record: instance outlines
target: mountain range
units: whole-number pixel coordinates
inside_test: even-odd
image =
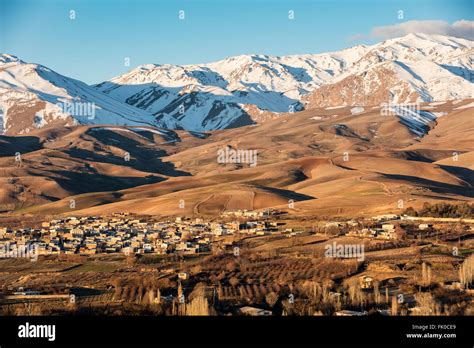
[[[29,63],[9,54],[0,54],[0,212],[8,214],[76,214],[95,215],[123,212],[168,216],[195,215],[217,216],[225,211],[269,209],[281,209],[298,216],[369,216],[388,212],[401,213],[407,206],[419,207],[426,202],[472,202],[474,181],[474,41],[438,35],[410,34],[369,46],[360,45],[337,52],[279,57],[260,55],[242,55],[207,64],[179,66],[146,64],[108,81],[92,85],[61,75],[42,65]],[[239,152],[255,155],[254,164],[229,159],[220,160],[219,155]]]
[[[403,103],[460,100],[474,97],[474,41],[440,35],[410,34],[401,38],[391,39],[371,46],[361,45],[330,53],[296,55],[279,57],[264,55],[241,55],[210,63],[193,65],[145,64],[110,80],[91,86],[77,80],[63,76],[42,65],[27,63],[10,54],[0,54],[0,82],[1,132],[10,135],[25,134],[36,129],[54,126],[109,124],[127,126],[149,126],[198,132],[238,127],[262,123],[289,113],[321,107],[353,106],[358,107],[379,106],[383,103]],[[63,106],[69,104],[81,106],[71,109]]]

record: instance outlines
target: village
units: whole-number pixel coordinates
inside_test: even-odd
[[[392,214],[361,218],[343,219],[294,218],[279,210],[261,211],[241,210],[223,213],[218,217],[179,217],[166,218],[119,213],[108,216],[69,216],[40,220],[28,227],[29,223],[0,227],[0,260],[4,268],[0,276],[4,281],[0,296],[0,308],[5,312],[31,313],[35,308],[42,313],[56,313],[61,310],[109,313],[135,313],[148,310],[167,315],[211,315],[215,313],[226,315],[327,315],[350,316],[374,313],[385,315],[416,315],[418,310],[426,314],[435,311],[446,314],[471,311],[472,295],[469,275],[459,275],[461,270],[469,273],[474,231],[472,219],[416,217]],[[436,292],[428,306],[421,301],[431,290]],[[456,294],[456,303],[445,302],[446,293]],[[12,252],[24,248],[32,250],[33,254]]]
[[[151,218],[119,213],[110,216],[66,217],[43,222],[39,228],[28,228],[0,227],[0,257],[8,257],[8,252],[34,247],[36,255],[78,254],[85,255],[105,253],[144,254],[194,254],[205,253],[211,250],[213,241],[221,241],[223,237],[235,235],[244,236],[284,235],[290,238],[304,234],[330,234],[334,235],[387,240],[396,240],[408,238],[421,239],[435,236],[446,239],[455,235],[459,238],[474,231],[474,221],[467,219],[449,219],[433,218],[428,221],[417,221],[426,219],[395,215],[394,214],[375,216],[370,219],[339,221],[318,221],[307,227],[284,220],[281,216],[285,212],[277,211],[240,211],[223,213],[219,222],[197,218],[189,218],[177,217],[173,220],[157,221]],[[456,225],[458,231],[445,232],[450,224],[464,222],[463,226]]]
[[[258,220],[250,221],[243,223],[236,221],[221,223],[206,221],[200,218],[190,219],[183,219],[178,217],[173,221],[154,221],[147,218],[141,218],[125,214],[115,214],[109,217],[66,217],[41,223],[41,228],[22,228],[0,227],[0,249],[5,252],[19,249],[34,245],[37,255],[72,254],[95,254],[106,253],[145,254],[149,253],[164,254],[180,253],[185,254],[195,254],[209,251],[213,239],[220,236],[231,235],[238,232],[260,235],[277,231],[277,223]]]

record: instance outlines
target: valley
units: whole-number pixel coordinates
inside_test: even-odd
[[[145,64],[109,80],[92,85],[61,75],[42,65],[26,62],[10,54],[0,54],[0,250],[0,314],[5,315],[245,315],[362,316],[473,315],[472,294],[474,174],[474,128],[473,41],[456,37],[412,33],[371,45],[358,45],[336,52],[288,56],[240,55],[210,63],[189,65]]]

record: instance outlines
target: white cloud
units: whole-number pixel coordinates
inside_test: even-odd
[[[457,21],[451,24],[446,21],[440,20],[412,20],[409,21],[393,25],[375,27],[368,36],[369,38],[376,39],[387,39],[404,36],[410,33],[439,34],[463,38],[471,40],[474,40],[474,21],[462,20]],[[354,39],[360,38],[360,35],[356,35],[351,38]]]

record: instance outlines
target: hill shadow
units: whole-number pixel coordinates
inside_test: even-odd
[[[163,162],[161,158],[167,155],[166,150],[154,148],[154,145],[145,145],[135,140],[120,134],[111,130],[101,129],[98,137],[97,131],[92,133],[89,130],[87,134],[100,141],[102,144],[119,148],[123,151],[123,157],[109,153],[105,154],[101,154],[95,151],[74,147],[63,151],[70,156],[85,161],[97,162],[130,167],[137,170],[150,173],[162,174],[168,176],[190,176],[191,174],[184,171],[176,170],[173,163],[169,162]],[[100,148],[100,144],[96,144],[97,150],[107,150]],[[129,155],[129,160],[124,159],[127,152]]]
[[[448,184],[432,180],[417,177],[408,175],[377,173],[388,179],[403,181],[413,183],[423,187],[427,188],[433,192],[440,194],[454,194],[465,197],[474,198],[474,191],[472,188],[468,189],[466,187],[450,184]]]
[[[278,195],[287,198],[291,199],[295,201],[304,201],[314,199],[316,199],[316,197],[311,196],[299,193],[289,190],[271,187],[265,186],[255,186],[258,188]]]
[[[461,179],[467,183],[472,186],[474,186],[474,170],[469,169],[469,168],[454,166],[443,165],[439,165],[440,168],[451,174],[452,174]],[[474,192],[474,188],[470,188],[473,190]]]
[[[50,172],[57,175],[54,179],[62,188],[74,194],[79,194],[83,193],[96,192],[115,191],[134,187],[149,184],[160,182],[166,180],[158,176],[150,175],[143,177],[110,176],[96,173],[80,173],[63,170],[56,170]]]
[[[34,136],[12,136],[0,135],[0,157],[15,156],[16,151],[23,154],[39,150],[43,148],[42,144],[39,138]]]

